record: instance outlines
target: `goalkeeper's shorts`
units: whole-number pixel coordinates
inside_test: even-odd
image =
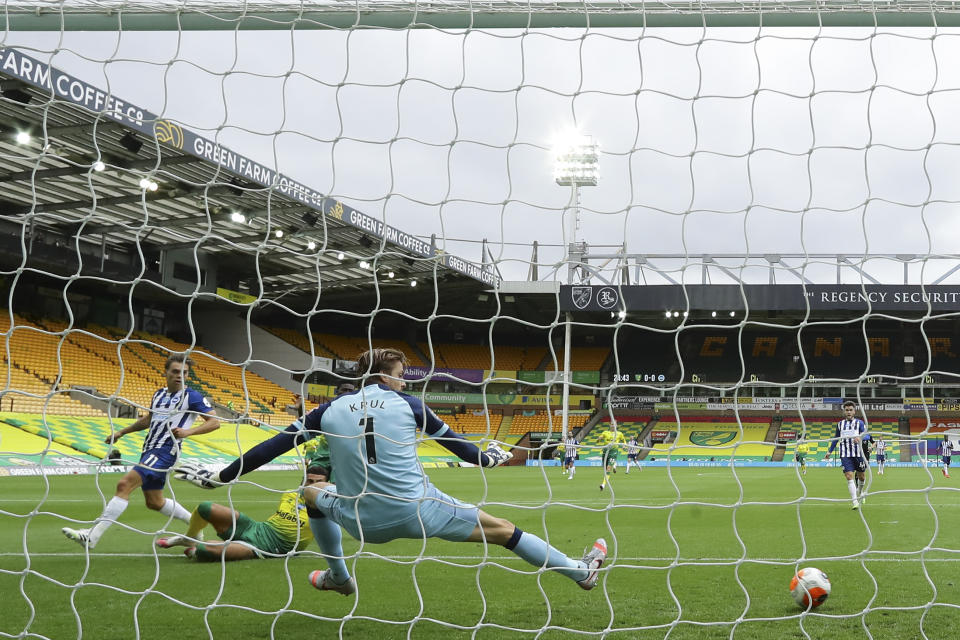
[[[400,538],[418,539],[435,538],[458,542],[466,540],[478,526],[478,510],[476,506],[451,497],[432,486],[427,487],[424,498],[418,501],[406,502],[371,496],[363,498],[365,502],[360,505],[361,516],[358,521],[356,500],[336,496],[336,485],[331,485],[323,488],[315,504],[318,509],[345,529],[355,539],[376,543],[383,543]]]

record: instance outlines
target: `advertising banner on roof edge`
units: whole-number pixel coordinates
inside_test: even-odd
[[[0,47],[0,73],[47,91],[57,98],[80,106],[109,120],[119,122],[162,144],[218,165],[230,173],[262,186],[270,188],[323,214],[422,257],[431,258],[438,254],[432,243],[407,233],[324,195],[314,189],[197,134],[170,119],[164,119],[149,111],[127,102],[114,95],[15,49]],[[443,254],[442,261],[445,266],[482,283],[498,286],[500,279],[489,265],[479,265],[450,254]]]
[[[735,284],[731,285],[628,285],[621,286],[601,285],[564,285],[560,287],[560,311],[678,311],[691,310],[743,312],[747,306],[751,309],[793,311],[817,310],[892,311],[960,311],[960,286],[952,285],[835,285],[786,285]]]

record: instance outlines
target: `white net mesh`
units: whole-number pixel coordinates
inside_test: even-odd
[[[957,17],[952,5],[898,4],[326,3],[7,2],[0,45],[2,189],[5,379],[0,400],[0,473],[13,489],[0,492],[0,637],[292,637],[318,632],[343,637],[792,637],[947,638],[960,600],[953,579],[958,551],[956,493],[934,461],[956,405],[929,398],[952,394],[957,277],[954,170],[958,141]],[[127,426],[164,382],[162,364],[168,354],[189,350],[197,362],[192,380],[225,418],[221,430],[184,444],[184,459],[219,466],[292,421],[301,395],[325,400],[348,373],[334,362],[399,339],[427,374],[450,370],[416,390],[452,424],[477,437],[508,439],[531,465],[492,470],[447,469],[448,451],[423,443],[419,456],[441,488],[537,535],[572,557],[602,535],[611,552],[597,588],[586,594],[554,572],[529,566],[501,546],[410,540],[379,545],[345,540],[344,554],[360,590],[349,598],[314,591],[303,576],[324,564],[315,549],[278,560],[193,566],[154,546],[154,539],[187,526],[141,507],[139,497],[93,550],[67,546],[59,529],[90,526],[115,491],[102,434]],[[734,285],[739,305],[711,311],[693,307],[685,286],[679,303],[642,314],[576,317],[571,383],[564,385],[563,304],[556,285],[583,280],[621,292],[629,284]],[[852,513],[841,472],[822,463],[843,397],[856,397],[873,430],[886,434],[888,471],[868,468],[864,508]],[[852,285],[854,296],[881,282],[896,283],[921,306],[901,311],[867,295],[870,306],[802,308],[785,320],[750,307],[747,287],[756,284]],[[300,481],[300,452],[292,451],[243,483],[211,494],[174,483],[172,496],[189,510],[211,498],[263,521]],[[556,186],[552,163],[557,137],[574,130],[599,142],[599,185],[572,190]],[[599,444],[616,411],[618,428],[641,439],[641,465],[603,474]],[[830,574],[834,593],[821,609],[796,610],[787,591],[790,575],[808,565]],[[579,471],[562,477],[544,459],[568,425],[581,441]],[[792,466],[795,449],[775,446],[778,429],[809,439],[809,473]],[[750,359],[768,355],[786,377],[751,378]],[[137,461],[141,442],[133,435],[117,443],[123,461]],[[599,399],[605,408],[558,415],[563,397],[574,408]],[[329,372],[313,388],[290,379],[316,369]],[[862,337],[863,358],[840,349]]]

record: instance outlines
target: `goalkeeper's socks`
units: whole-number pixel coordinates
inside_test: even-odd
[[[88,539],[88,548],[94,548],[99,540],[106,531],[119,517],[125,510],[130,502],[126,499],[114,496],[107,504],[96,524],[91,530]]]
[[[535,535],[521,530],[517,526],[511,538],[504,546],[533,566],[556,569],[562,574],[576,581],[585,580],[589,573],[582,563],[570,558]]]
[[[187,523],[191,523],[191,514],[187,510],[174,500],[169,499],[165,499],[164,504],[159,511],[162,515],[170,516]]]
[[[337,584],[342,584],[351,578],[343,556],[341,528],[328,517],[309,517],[310,527],[316,541],[328,564],[331,574],[332,581]]]

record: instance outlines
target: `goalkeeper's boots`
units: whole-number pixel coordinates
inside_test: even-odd
[[[62,531],[66,538],[75,542],[86,548],[89,547],[89,537],[90,529],[73,529],[65,526]]]
[[[586,565],[588,573],[587,577],[577,583],[583,590],[591,590],[596,585],[599,575],[599,570],[607,556],[607,546],[606,542],[603,538],[599,538],[594,543],[592,547],[584,556],[582,560]]]
[[[327,590],[334,591],[343,595],[347,596],[356,592],[356,584],[355,580],[352,576],[345,582],[341,584],[334,583],[329,570],[322,571],[316,570],[310,573],[309,578],[311,585],[320,590]]]

